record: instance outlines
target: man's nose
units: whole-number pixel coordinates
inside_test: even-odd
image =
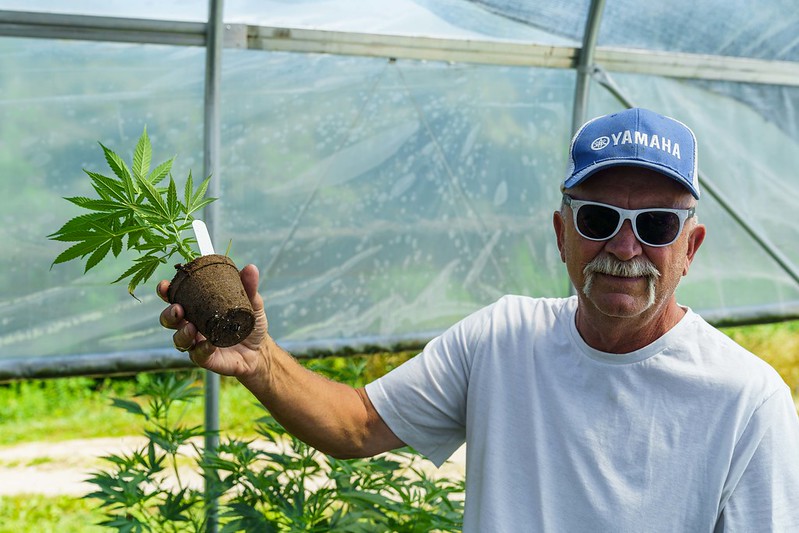
[[[643,250],[641,244],[636,237],[633,230],[631,220],[625,220],[618,233],[606,242],[605,249],[622,261],[626,261],[642,254]]]

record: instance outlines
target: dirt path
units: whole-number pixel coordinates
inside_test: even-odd
[[[110,464],[100,458],[107,455],[124,453],[145,446],[146,440],[142,437],[121,437],[64,441],[55,443],[40,442],[0,447],[0,496],[20,494],[64,495],[81,496],[92,492],[97,487],[85,481],[93,471],[109,468]],[[446,464],[438,472],[449,475],[464,474],[465,452],[462,447],[453,457],[450,463]],[[198,475],[188,467],[185,474],[181,472],[184,481],[189,480],[192,485],[203,483]],[[428,462],[432,473],[437,470]]]
[[[42,442],[28,443],[14,446],[0,447],[0,495],[10,495],[24,493],[51,495],[83,495],[92,491],[94,486],[84,481],[92,471],[103,467],[104,462],[99,458],[105,455],[123,452],[142,445],[145,439],[134,437],[125,437],[66,441],[54,443]]]

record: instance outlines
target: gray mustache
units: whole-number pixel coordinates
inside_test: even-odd
[[[639,277],[656,278],[661,275],[658,269],[651,262],[646,259],[641,257],[637,257],[627,261],[621,261],[610,255],[603,255],[595,258],[584,267],[583,272],[586,276],[591,274],[598,273],[620,277]]]

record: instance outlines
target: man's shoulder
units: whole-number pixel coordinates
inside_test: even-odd
[[[495,333],[510,332],[517,334],[527,333],[538,335],[544,335],[568,326],[573,319],[577,306],[577,297],[564,298],[548,297],[535,297],[509,294],[502,297],[482,310],[482,314],[475,317],[482,326]]]
[[[706,322],[699,315],[694,314],[690,321],[692,333],[682,339],[685,344],[690,344],[697,362],[710,375],[714,376],[716,380],[725,382],[735,390],[759,390],[761,394],[769,395],[777,389],[785,386],[784,381],[774,368],[764,360],[736,342],[723,332]]]

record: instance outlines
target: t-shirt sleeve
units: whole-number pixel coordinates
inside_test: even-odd
[[[478,346],[481,332],[492,305],[467,317],[430,342],[421,353],[387,374],[366,386],[368,396],[383,420],[400,439],[440,467],[465,441],[466,409],[467,393],[471,360]]]
[[[716,531],[743,531],[776,532],[799,531],[799,501],[796,496],[799,489],[799,421],[795,404],[787,387],[783,387],[771,396],[757,409],[737,445],[728,486],[729,497],[723,509],[721,521],[723,525]]]

